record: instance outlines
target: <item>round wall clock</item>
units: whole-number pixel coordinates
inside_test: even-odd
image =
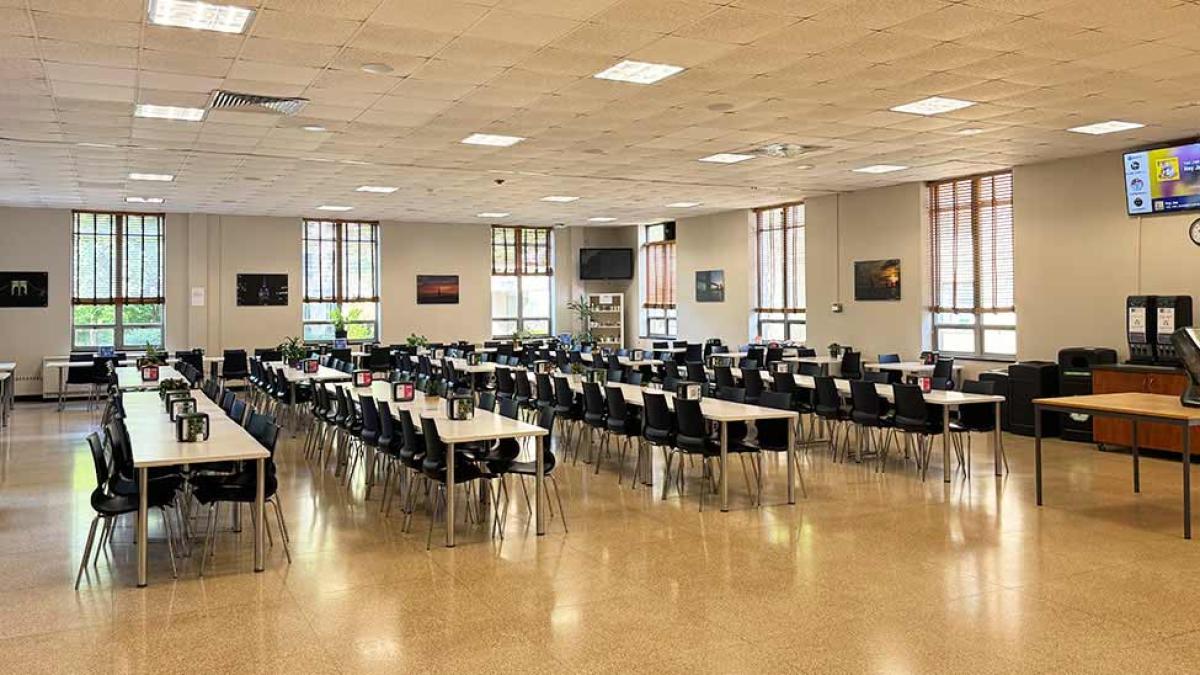
[[[1194,220],[1189,227],[1189,235],[1191,240],[1195,245],[1200,246],[1200,217],[1199,219]]]

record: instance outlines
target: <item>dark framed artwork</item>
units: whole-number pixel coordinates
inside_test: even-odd
[[[696,271],[695,276],[695,302],[724,302],[725,296],[725,279],[723,270],[709,270],[707,271]]]
[[[237,274],[237,306],[287,306],[289,301],[288,274],[253,273]]]
[[[0,272],[0,307],[7,308],[43,308],[48,306],[48,272],[31,272],[18,271],[14,272]]]
[[[892,301],[901,299],[901,262],[898,258],[884,260],[856,261],[854,271],[856,301],[873,301],[877,300]]]
[[[417,304],[459,304],[459,275],[417,275]]]

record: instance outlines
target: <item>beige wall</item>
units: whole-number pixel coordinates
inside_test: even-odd
[[[855,347],[872,359],[880,352],[896,352],[912,357],[922,349],[923,282],[926,266],[923,257],[923,234],[922,189],[918,183],[810,199],[806,205],[806,272],[808,323],[808,344],[820,350],[833,341]],[[901,301],[854,301],[854,261],[890,258],[901,259]],[[841,302],[845,311],[836,314],[830,310],[833,302]]]
[[[701,343],[710,336],[720,338],[727,346],[747,343],[750,333],[749,323],[755,278],[753,263],[755,253],[752,244],[753,222],[751,211],[739,210],[677,221],[676,244],[678,339]],[[696,302],[695,287],[695,272],[710,270],[724,270],[726,289],[724,302]]]

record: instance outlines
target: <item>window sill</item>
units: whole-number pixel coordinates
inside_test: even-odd
[[[1010,357],[1006,356],[988,356],[948,352],[939,352],[940,355],[953,358],[960,361],[973,361],[989,363],[1016,363],[1017,360],[1015,356]]]

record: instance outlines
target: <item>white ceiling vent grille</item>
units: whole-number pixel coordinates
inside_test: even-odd
[[[301,98],[288,98],[239,93],[222,90],[215,90],[208,106],[210,110],[230,110],[248,112],[271,112],[289,116],[297,114],[307,103],[309,99]]]
[[[828,149],[827,147],[816,145],[807,145],[788,143],[772,143],[752,150],[751,153],[760,156],[781,159],[790,159],[799,157],[816,152]]]

